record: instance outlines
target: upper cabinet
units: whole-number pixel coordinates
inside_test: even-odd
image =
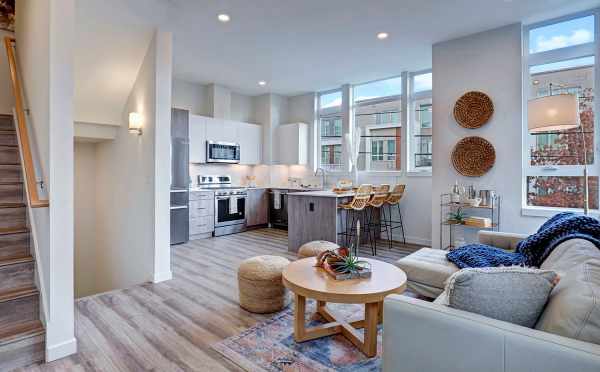
[[[229,120],[213,118],[206,118],[207,122],[206,136],[206,140],[216,142],[223,142],[236,143],[238,138],[237,133],[238,123]]]
[[[240,164],[251,165],[261,164],[262,155],[262,126],[253,124],[243,123],[238,123],[237,128],[237,141],[240,145]]]
[[[262,126],[254,124],[245,123],[222,119],[219,119],[189,114],[189,141],[190,163],[206,163],[206,141],[236,143],[240,143],[240,164],[251,165],[260,164],[262,157]]]
[[[206,163],[206,142],[207,138],[206,133],[207,126],[206,117],[189,114],[189,163]]]
[[[276,156],[275,163],[285,165],[306,165],[308,162],[308,142],[309,136],[308,125],[304,123],[283,124],[276,128],[276,141],[274,141],[278,148],[275,152]]]

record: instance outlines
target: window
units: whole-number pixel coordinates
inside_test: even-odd
[[[384,160],[383,153],[383,145],[384,141],[382,140],[375,140],[371,141],[371,160],[374,161],[382,161]]]
[[[432,83],[433,77],[431,72],[411,74],[411,92],[409,106],[410,106],[409,129],[409,141],[408,146],[409,152],[408,165],[410,172],[431,172],[432,162],[432,92]]]
[[[361,133],[360,154],[358,164],[358,169],[364,171],[373,171],[380,172],[401,170],[401,159],[400,154],[402,125],[401,121],[402,105],[402,76],[354,86],[353,94],[354,98],[353,107],[355,120],[354,125]]]
[[[529,28],[525,40],[529,40],[529,52],[526,56],[528,68],[528,77],[523,81],[526,85],[526,99],[562,94],[575,94],[579,100],[580,123],[584,132],[583,137],[580,128],[532,135],[527,132],[527,122],[524,131],[527,138],[526,145],[524,188],[524,204],[531,207],[583,208],[583,196],[584,138],[590,179],[589,184],[590,208],[598,210],[598,167],[594,165],[598,157],[597,142],[595,84],[595,77],[597,73],[595,35],[595,14]]]
[[[319,108],[318,108],[320,132],[319,144],[321,153],[320,160],[320,166],[327,171],[338,171],[342,170],[342,134],[343,130],[342,119],[342,95],[340,91],[324,93],[319,95]]]
[[[532,54],[579,45],[587,43],[591,43],[595,41],[595,26],[594,28],[595,18],[593,14],[588,16],[582,17],[562,22],[554,23],[545,26],[534,28],[529,31],[529,52]]]
[[[394,140],[388,140],[387,143],[387,150],[386,152],[388,161],[392,161],[395,160],[396,156],[396,141]]]

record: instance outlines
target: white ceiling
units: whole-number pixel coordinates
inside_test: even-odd
[[[102,110],[103,105],[123,104],[128,95],[154,28],[161,27],[172,31],[174,36],[174,78],[199,83],[220,83],[241,93],[256,95],[269,92],[287,95],[330,89],[345,83],[357,83],[396,75],[405,70],[419,70],[431,67],[431,46],[435,43],[521,21],[526,23],[600,5],[599,0],[274,0],[78,0],[77,50],[76,57],[76,98],[85,111]],[[217,21],[216,15],[220,13],[231,14],[231,22],[224,24]],[[376,34],[381,31],[389,32],[390,38],[384,41],[376,40]],[[268,81],[267,87],[257,86],[259,80]],[[98,103],[98,93],[103,94]]]

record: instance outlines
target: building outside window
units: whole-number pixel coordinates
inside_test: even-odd
[[[596,54],[596,14],[587,14],[575,18],[535,25],[526,30],[525,39],[528,43],[528,53],[525,57],[527,61],[528,75],[524,80],[526,85],[527,100],[534,98],[558,94],[576,94],[579,100],[580,120],[584,132],[590,178],[589,182],[590,208],[598,210],[598,167],[594,166],[598,158],[597,142],[598,134],[595,114],[598,103],[595,98],[595,77],[597,73]],[[583,185],[584,145],[580,127],[577,129],[532,135],[527,133],[527,144],[525,160],[525,205],[533,207],[574,208],[583,208]],[[527,132],[527,122],[523,130]]]
[[[431,71],[416,73],[410,75],[410,89],[411,91],[409,103],[410,108],[409,112],[408,149],[408,167],[410,172],[423,172],[427,173],[431,172],[432,162],[432,132],[433,128],[432,115],[432,81],[433,77]]]
[[[397,172],[402,170],[403,154],[408,155],[406,164],[410,171],[430,174],[432,163],[432,74],[429,70],[412,74],[406,73],[402,76],[352,86],[350,94],[352,98],[350,105],[344,103],[345,109],[349,110],[346,116],[342,115],[342,89],[319,93],[318,106],[320,166],[328,171],[339,172],[347,171],[344,163],[345,130],[360,130],[361,136],[358,164],[358,171],[381,172]],[[355,118],[347,127],[343,117]],[[407,130],[403,128],[407,118],[409,124]],[[409,95],[403,90],[410,86]],[[409,110],[409,115],[402,115],[405,110]],[[410,79],[410,83],[406,82],[405,78]]]
[[[319,131],[320,135],[319,139],[320,157],[320,167],[330,172],[343,171],[342,148],[342,131],[342,95],[340,90],[320,94],[318,99]]]
[[[398,171],[402,170],[400,151],[402,147],[402,126],[401,122],[402,104],[402,77],[397,77],[363,84],[355,85],[353,92],[353,107],[355,120],[354,124],[362,133],[358,169],[362,171],[382,172],[391,171]]]

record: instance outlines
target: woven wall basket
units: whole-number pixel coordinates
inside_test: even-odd
[[[455,169],[462,175],[470,177],[478,177],[483,175],[489,171],[494,165],[496,157],[494,148],[490,142],[480,137],[473,136],[464,138],[457,143],[453,150],[451,157],[452,163]]]
[[[472,129],[479,128],[488,122],[492,116],[494,111],[493,103],[489,96],[484,93],[476,91],[471,91],[459,98],[454,107],[454,117],[458,124],[465,128]]]

